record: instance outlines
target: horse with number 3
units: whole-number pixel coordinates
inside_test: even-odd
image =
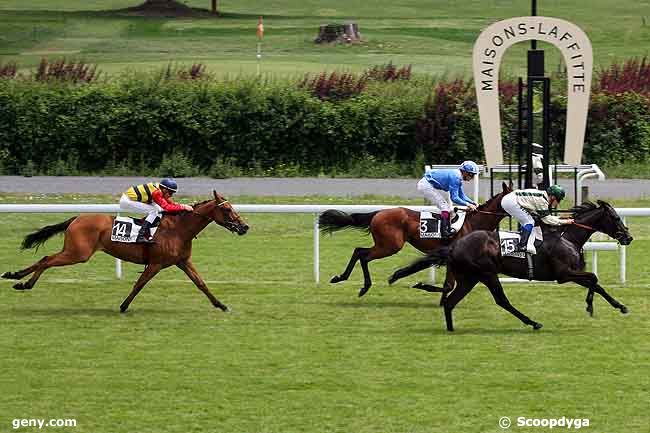
[[[444,245],[445,241],[440,239],[420,237],[420,213],[406,208],[399,207],[368,213],[349,214],[335,210],[328,210],[321,215],[319,219],[320,228],[323,233],[330,233],[344,229],[351,228],[369,231],[374,241],[374,246],[370,248],[355,248],[347,266],[342,274],[332,277],[330,283],[337,283],[348,279],[357,262],[360,262],[364,277],[364,285],[359,291],[359,297],[365,295],[372,285],[368,264],[371,261],[394,255],[402,249],[407,242],[420,251],[426,253],[430,252]],[[475,230],[494,230],[498,227],[501,220],[507,215],[500,205],[503,197],[512,191],[512,186],[502,183],[502,191],[478,207],[476,211],[468,213],[461,228],[450,241],[460,238]],[[452,289],[454,285],[453,273],[447,272],[445,287],[440,290],[444,299],[446,288]],[[392,278],[389,283],[393,282]]]
[[[50,256],[46,256],[31,266],[16,272],[5,272],[1,278],[20,280],[33,273],[28,282],[18,282],[13,287],[17,290],[31,290],[43,272],[52,267],[71,265],[88,261],[96,251],[102,251],[114,257],[130,262],[145,265],[145,269],[120,307],[122,313],[126,312],[130,304],[144,286],[150,280],[161,270],[173,265],[181,269],[208,298],[214,306],[224,311],[228,311],[228,307],[219,301],[210,291],[194,267],[191,260],[192,241],[211,221],[239,235],[245,235],[249,227],[224,197],[213,190],[214,199],[204,201],[193,206],[194,211],[164,215],[158,228],[153,244],[113,242],[110,235],[115,217],[108,215],[80,215],[58,224],[44,227],[37,231],[26,236],[22,244],[23,249],[38,247],[56,234],[65,232],[63,250]]]

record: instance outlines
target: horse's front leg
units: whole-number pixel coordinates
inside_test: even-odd
[[[177,266],[186,273],[186,274],[194,283],[208,298],[214,306],[220,309],[225,312],[229,311],[228,307],[222,303],[211,293],[206,284],[202,279],[194,267],[191,261],[188,258],[188,260],[178,263]]]
[[[593,306],[594,290],[590,289],[589,288],[587,296],[585,301],[587,305],[586,310],[589,314],[592,318],[594,313]]]
[[[145,267],[145,269],[136,282],[131,292],[128,296],[122,303],[120,306],[120,312],[124,314],[127,310],[130,304],[144,286],[162,269],[162,265],[158,264],[150,264]]]
[[[569,270],[562,278],[558,278],[558,283],[573,282],[589,289],[586,300],[587,304],[587,311],[593,315],[593,292],[597,293],[603,297],[612,307],[619,310],[624,314],[628,314],[628,308],[619,302],[606,292],[604,288],[598,284],[598,277],[594,274],[589,272]]]

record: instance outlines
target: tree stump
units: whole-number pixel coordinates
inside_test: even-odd
[[[357,22],[349,22],[342,24],[330,24],[320,25],[318,35],[314,42],[319,43],[344,42],[346,43],[359,42],[361,38],[358,28]]]

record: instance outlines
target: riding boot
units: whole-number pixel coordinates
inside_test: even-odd
[[[522,228],[520,232],[520,239],[515,251],[520,252],[527,252],[527,246],[528,242],[531,232],[528,231]]]
[[[153,238],[152,238],[150,229],[152,224],[146,220],[142,223],[142,224],[136,240],[136,243],[154,243]]]
[[[440,225],[441,238],[444,239],[448,239],[451,235],[452,237],[452,233],[450,229],[450,222],[449,217],[445,218],[444,216],[441,216]]]

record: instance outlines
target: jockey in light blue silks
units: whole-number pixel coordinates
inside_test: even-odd
[[[449,197],[454,204],[465,206],[470,210],[475,210],[477,205],[474,201],[467,197],[463,190],[462,182],[471,180],[474,176],[478,174],[478,167],[476,163],[472,161],[464,161],[458,169],[436,169],[427,171],[424,176],[417,184],[417,190],[424,195],[425,199],[430,203],[435,205],[441,210],[441,237],[446,238],[452,235],[450,227],[450,217],[451,207]]]

